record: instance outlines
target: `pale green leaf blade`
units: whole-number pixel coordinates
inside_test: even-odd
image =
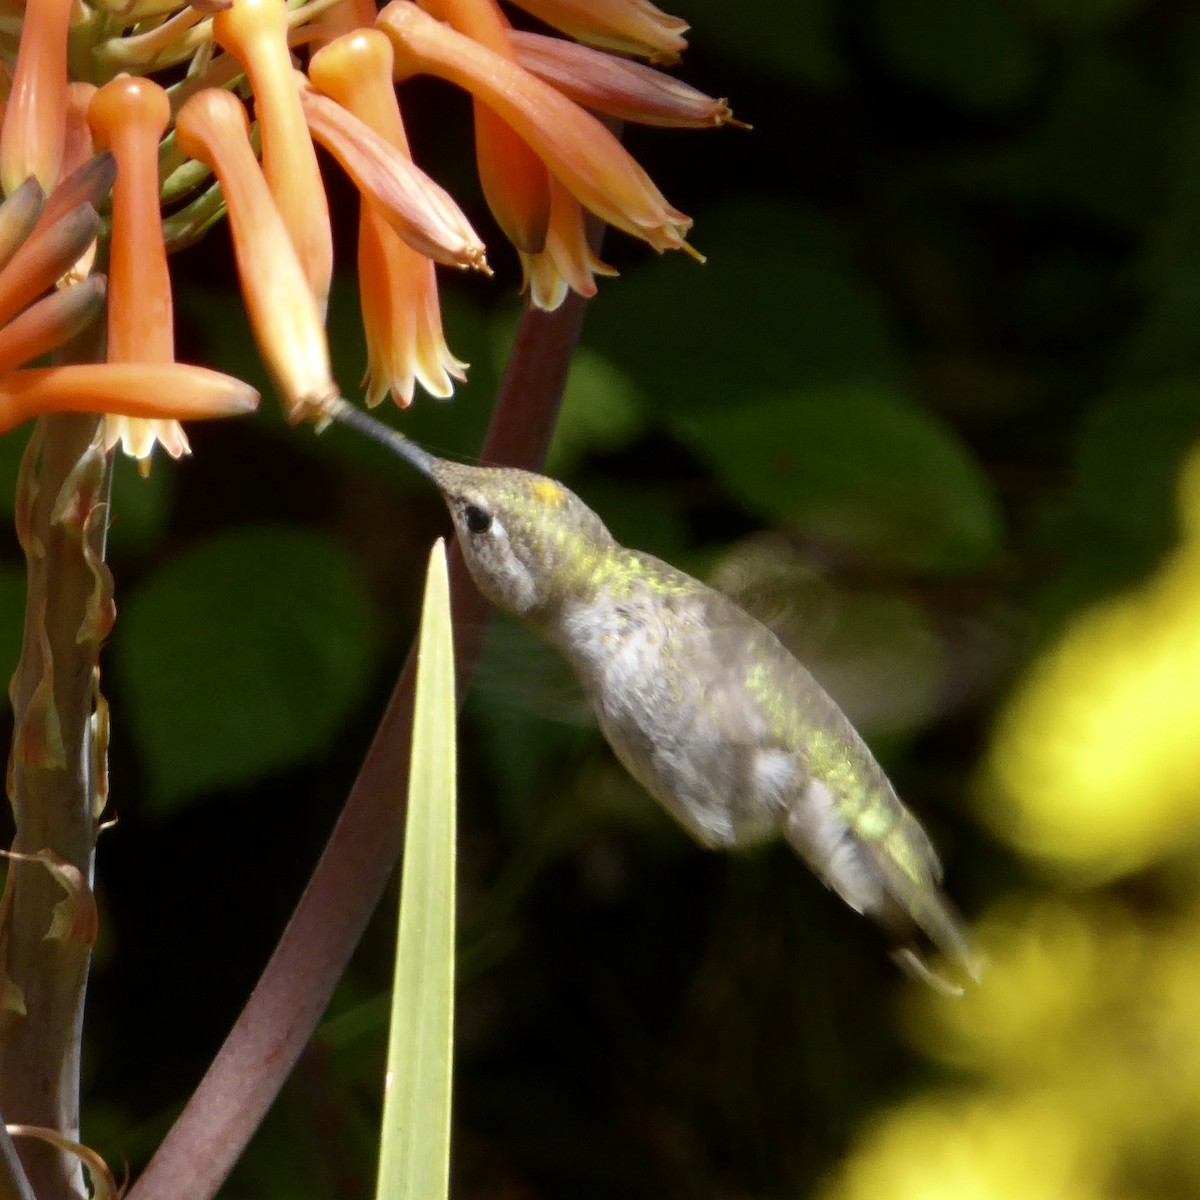
[[[377,1194],[378,1200],[445,1200],[448,1190],[454,983],[455,908],[456,707],[449,595],[444,546],[439,539],[431,553],[421,623],[401,900]]]

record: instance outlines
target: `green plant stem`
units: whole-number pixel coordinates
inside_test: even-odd
[[[92,720],[98,693],[98,655],[113,618],[111,578],[103,562],[110,463],[101,446],[101,418],[58,414],[40,419],[26,451],[17,492],[18,533],[27,558],[27,599],[21,657],[13,680],[14,738],[9,770],[10,796],[16,829],[13,850],[32,855],[47,849],[76,868],[90,887],[97,826],[99,785]],[[0,1110],[8,1122],[49,1127],[74,1140],[79,1138],[79,1060],[84,998],[91,948],[89,942],[48,937],[54,907],[64,900],[64,889],[42,864],[11,860],[0,916],[3,968],[8,978],[0,1022]],[[24,1139],[19,1154],[38,1200],[74,1200],[87,1195],[78,1161],[55,1147]]]
[[[279,1091],[316,1026],[384,888],[403,845],[404,801],[410,746],[415,653],[411,651],[334,830],[295,911],[247,1004],[200,1084],[128,1196],[128,1200],[210,1200],[223,1182]],[[524,313],[480,459],[530,469],[540,465],[549,442],[586,303],[573,293],[554,314]],[[450,569],[458,686],[460,700],[479,650],[488,608],[474,588],[455,547]]]

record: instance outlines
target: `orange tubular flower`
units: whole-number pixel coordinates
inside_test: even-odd
[[[158,144],[170,121],[170,105],[166,92],[153,81],[124,75],[106,84],[94,97],[89,109],[89,123],[99,143],[111,148],[118,167],[113,193],[109,262],[109,290],[107,354],[109,363],[169,363],[174,361],[173,310],[170,281],[159,213]],[[110,416],[106,422],[105,449],[111,449],[118,441],[146,472],[156,440],[175,459],[190,451],[185,433],[177,421],[150,422]]]
[[[520,67],[431,18],[408,0],[394,0],[380,13],[379,26],[392,38],[398,77],[430,72],[461,86],[494,109],[529,142],[559,181],[585,206],[607,222],[647,242],[658,251],[680,248],[691,251],[684,237],[692,221],[669,205],[645,172],[600,122],[548,85]]]
[[[362,29],[372,28],[377,11],[374,0],[341,0],[322,15],[319,24],[322,39],[327,42]]]
[[[546,168],[530,145],[490,107],[476,99],[473,104],[477,167],[482,190],[498,225],[522,257],[542,252],[550,217],[550,194]],[[427,11],[467,37],[503,57],[513,58],[508,41],[509,25],[494,0],[424,0]]]
[[[400,236],[395,225],[364,197],[360,215],[358,254],[360,296],[367,347],[367,405],[376,406],[388,390],[402,407],[411,403],[416,380],[432,395],[444,398],[453,394],[453,379],[464,380],[466,365],[449,353],[442,326],[433,262]],[[408,143],[392,81],[392,48],[386,36],[377,30],[365,30],[337,39],[311,57],[309,75],[315,85],[376,133],[398,156],[407,159]]]
[[[677,62],[687,44],[683,36],[689,27],[687,23],[660,10],[646,0],[513,0],[518,6],[552,27],[582,42],[627,54],[647,57],[654,61],[668,64]]]
[[[0,180],[7,195],[12,193],[32,174],[46,191],[50,192],[59,178],[66,124],[67,92],[67,32],[74,0],[28,0],[23,17],[17,60],[0,133]]]
[[[339,394],[332,377],[322,315],[292,241],[253,152],[245,110],[232,94],[218,89],[206,89],[189,98],[176,116],[176,135],[181,151],[211,167],[223,189],[244,299],[259,351],[280,393],[289,419],[296,422],[310,416],[320,421],[325,405]]]
[[[544,254],[530,257],[526,264],[527,280],[533,305],[544,311],[554,311],[565,300],[568,288],[589,299],[596,292],[595,275],[615,276],[618,272],[597,258],[588,242],[582,208],[573,195],[552,175],[552,197],[551,220]]]
[[[99,222],[91,203],[111,187],[113,164],[107,157],[91,161],[56,190],[44,205],[41,187],[31,176],[0,207],[0,371],[12,369],[53,349],[83,330],[100,312],[105,294],[105,276],[90,276],[84,281],[63,286],[62,279],[78,257],[79,248],[89,246]],[[36,297],[58,283],[58,289],[38,301]]]
[[[88,110],[97,90],[95,85],[85,82],[72,82],[68,84],[63,146],[59,177],[60,182],[68,177],[95,156],[94,138],[88,120]]]
[[[35,177],[30,176],[0,204],[0,270],[4,267],[35,229],[44,210],[45,194]]]
[[[20,246],[0,272],[0,325],[5,324],[52,286],[69,270],[95,238],[99,225],[99,217],[90,205],[82,204],[50,226],[38,229]]]
[[[407,155],[407,147],[399,148],[354,114],[351,106],[359,81],[355,80],[346,99],[337,101],[302,84],[298,87],[304,113],[314,137],[330,151],[363,194],[403,239],[422,254],[444,265],[488,271],[483,243],[451,196],[419,169]]]
[[[288,16],[285,0],[232,0],[231,6],[213,17],[213,37],[245,67],[253,90],[262,142],[262,171],[291,236],[321,313],[325,311],[332,272],[332,239],[328,207],[316,157],[296,89],[288,43]]]
[[[679,128],[709,128],[729,124],[746,128],[733,118],[727,100],[714,98],[659,70],[578,43],[525,31],[513,30],[509,36],[519,64],[577,103],[620,120],[649,125]]]
[[[180,364],[97,364],[93,363],[10,371],[0,377],[0,434],[27,419],[50,412],[116,412],[148,419],[201,419],[239,415],[253,411],[259,401],[258,392],[241,381],[206,368]]]
[[[7,371],[50,351],[81,332],[98,316],[104,305],[106,290],[106,276],[93,274],[82,281],[57,290],[29,307],[0,330],[0,371]]]
[[[108,152],[102,152],[83,163],[61,180],[53,192],[46,198],[35,227],[35,235],[39,235],[67,214],[81,205],[87,205],[97,210],[101,203],[111,192],[116,176],[115,158]]]

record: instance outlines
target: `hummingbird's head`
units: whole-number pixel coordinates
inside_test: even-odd
[[[517,615],[529,617],[555,608],[570,596],[587,588],[614,542],[600,518],[569,490],[547,477],[515,469],[473,467],[434,459],[429,472],[448,505],[465,561],[480,591],[495,605]]]

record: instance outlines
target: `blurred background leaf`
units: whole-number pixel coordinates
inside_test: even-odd
[[[163,807],[291,766],[330,744],[365,687],[375,645],[375,612],[340,548],[320,536],[282,527],[247,527],[209,539],[168,560],[131,592],[115,639],[117,672],[129,719],[143,751],[150,801]]]

